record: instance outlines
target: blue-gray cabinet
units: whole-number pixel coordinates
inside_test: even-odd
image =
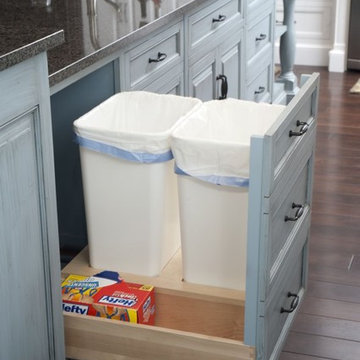
[[[244,49],[244,23],[243,0],[223,0],[210,3],[203,6],[185,17],[185,22],[187,31],[186,44],[185,48],[186,52],[186,63],[185,74],[187,82],[187,90],[186,95],[197,97],[204,101],[226,97],[242,98],[242,92],[244,71],[243,67]]]
[[[64,359],[64,341],[61,299],[59,286],[60,276],[60,269],[53,154],[46,52],[35,56],[0,72],[0,200],[0,292],[2,297],[0,311],[2,322],[2,329],[0,339],[0,359]]]

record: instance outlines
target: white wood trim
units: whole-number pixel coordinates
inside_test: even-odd
[[[329,72],[344,72],[347,68],[346,64],[347,56],[348,36],[349,26],[349,22],[350,0],[337,0],[336,3],[335,30],[333,47],[329,53]]]
[[[329,62],[329,52],[331,49],[331,44],[325,45],[304,43],[302,44],[297,44],[296,49],[295,64],[298,65],[321,66],[328,66]],[[280,63],[279,54],[279,46],[277,43],[275,46],[275,63]]]

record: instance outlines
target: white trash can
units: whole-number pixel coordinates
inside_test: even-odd
[[[74,129],[80,149],[80,154],[87,226],[90,265],[96,268],[112,270],[141,275],[156,276],[180,247],[177,183],[173,168],[174,164],[170,147],[170,134],[182,120],[202,104],[199,100],[172,95],[162,95],[144,92],[123,92],[113,96],[74,122]]]
[[[250,141],[252,135],[263,135],[271,126],[285,107],[280,105],[259,104],[243,100],[227,99],[220,101],[216,100],[207,102],[177,127],[171,138],[171,145],[175,160],[178,177],[181,234],[184,280],[194,283],[240,290],[245,290],[246,280],[246,258]]]

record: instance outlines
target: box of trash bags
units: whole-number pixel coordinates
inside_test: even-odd
[[[62,283],[62,301],[63,311],[84,315],[95,316],[115,320],[120,320],[135,323],[154,325],[155,315],[155,305],[154,290],[153,286],[128,283],[121,279],[116,272],[104,271],[93,276],[69,275]]]

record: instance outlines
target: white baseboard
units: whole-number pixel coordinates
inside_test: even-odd
[[[342,72],[346,71],[346,55],[344,50],[338,49],[334,49],[330,51],[329,52],[329,71],[332,72]]]
[[[322,46],[318,44],[315,45],[311,44],[297,44],[296,49],[295,61],[295,65],[323,66],[329,66],[329,52],[331,49],[327,46]],[[280,63],[279,50],[279,46],[280,45],[276,44],[275,49],[275,63]]]

